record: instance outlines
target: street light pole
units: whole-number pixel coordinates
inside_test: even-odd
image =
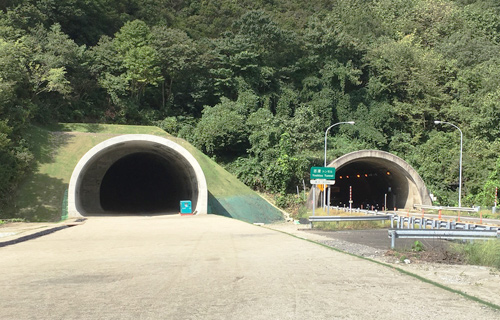
[[[350,121],[346,122],[339,122],[334,124],[330,126],[325,130],[324,145],[324,167],[328,166],[327,165],[327,159],[326,161],[327,153],[327,139],[328,131],[333,127],[342,124],[349,124],[353,125],[356,123],[353,121]],[[326,197],[324,193],[323,195],[324,199],[324,204],[326,204]],[[325,190],[326,192],[326,187]],[[328,208],[329,210],[329,207]]]
[[[349,124],[354,125],[355,123],[354,121],[350,121],[348,122],[339,122],[332,125],[327,128],[325,132],[324,145],[324,167],[326,167],[327,148],[327,139],[328,131],[333,127],[342,124]]]
[[[459,127],[449,122],[437,120],[433,122],[436,124],[447,124],[452,126],[456,128],[460,133],[460,151],[459,170],[459,192],[458,207],[461,208],[461,198],[462,178],[462,161],[463,141],[463,134]]]

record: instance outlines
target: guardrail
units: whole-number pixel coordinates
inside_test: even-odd
[[[415,229],[415,226],[418,225],[420,229],[426,229],[429,227],[432,229],[446,229],[455,230],[459,229],[464,230],[497,230],[500,228],[497,226],[493,226],[478,224],[471,222],[460,222],[449,220],[443,220],[426,218],[416,217],[408,216],[410,217],[400,216],[396,215],[391,223],[391,227],[393,227],[393,222],[397,223],[396,224],[396,228],[400,229],[404,229],[406,224],[406,229]]]
[[[382,214],[383,215],[378,215],[368,216],[370,215],[362,216],[309,216],[308,220],[309,220],[311,227],[312,230],[313,226],[313,222],[331,222],[354,221],[375,221],[392,220],[393,216],[392,215]]]
[[[330,210],[335,210],[347,212],[356,212],[370,214],[390,214],[384,211],[372,210],[357,208],[353,208],[336,206],[330,206]]]
[[[467,239],[471,240],[476,239],[483,239],[495,238],[500,239],[500,230],[439,230],[417,229],[388,229],[388,235],[391,240],[391,248],[394,249],[395,245],[395,238],[406,238],[423,239],[427,238],[436,239]]]
[[[363,213],[367,216],[310,216],[309,219],[311,229],[313,226],[312,222],[329,222],[352,221],[366,221],[391,220],[391,228],[404,229],[405,227],[408,229],[414,229],[418,225],[418,229],[438,229],[461,230],[499,230],[500,226],[491,226],[480,223],[470,222],[472,221],[465,222],[432,218],[419,217],[407,215],[408,216],[399,215],[395,213],[373,210],[369,210],[356,208],[336,207],[331,207],[331,209],[353,213]],[[428,208],[433,206],[424,206]]]
[[[474,207],[470,208],[466,207],[452,207],[438,206],[426,205],[418,204],[414,204],[414,208],[416,209],[420,209],[439,210],[458,211],[465,212],[478,212],[480,207]]]

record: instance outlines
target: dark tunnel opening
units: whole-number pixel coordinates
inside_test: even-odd
[[[330,205],[344,207],[349,207],[352,198],[352,208],[378,209],[377,210],[385,209],[404,208],[408,197],[408,181],[404,174],[393,168],[386,166],[381,162],[377,162],[373,161],[359,161],[348,163],[337,170],[335,184],[329,188],[330,196]]]
[[[178,211],[180,201],[190,197],[188,190],[181,187],[186,180],[181,170],[161,156],[152,153],[142,152],[132,153],[119,159],[110,166],[103,177],[99,191],[100,197],[100,204],[105,213],[126,213],[130,214],[145,213],[159,213],[174,212]]]

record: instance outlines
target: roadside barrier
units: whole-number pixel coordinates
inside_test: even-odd
[[[394,217],[392,215],[388,215],[385,214],[381,215],[376,215],[370,216],[372,215],[354,216],[310,216],[308,219],[310,223],[311,229],[313,228],[313,222],[332,222],[355,221],[379,221],[390,220]]]
[[[417,224],[420,229],[447,229],[454,230],[458,229],[465,230],[498,230],[499,226],[492,226],[479,224],[471,222],[461,222],[450,220],[444,220],[427,218],[415,217],[406,217],[395,215],[391,223],[391,228],[393,228],[395,223],[397,229],[405,229],[416,229]]]
[[[472,208],[464,207],[453,207],[437,206],[414,204],[414,208],[416,209],[420,209],[425,210],[423,209],[432,210],[444,210],[451,211],[470,212],[479,212],[480,207],[470,207]]]
[[[340,211],[362,213],[366,215],[346,216],[309,216],[308,219],[312,230],[314,222],[331,222],[354,221],[376,221],[391,220],[391,228],[388,232],[391,239],[391,248],[394,248],[396,238],[416,238],[451,239],[477,239],[500,238],[500,226],[495,226],[485,225],[481,223],[467,222],[429,218],[425,218],[423,213],[421,217],[411,216],[408,214],[404,216],[388,212],[379,212],[375,210],[351,209],[352,208],[332,207]],[[433,207],[440,210],[440,207]],[[419,206],[423,211],[423,206]]]
[[[450,240],[457,239],[474,240],[480,239],[482,240],[495,238],[500,239],[500,230],[446,230],[412,229],[388,229],[388,235],[391,240],[391,249],[394,249],[395,245],[395,238],[406,238],[423,239],[427,238],[434,239],[443,239]]]

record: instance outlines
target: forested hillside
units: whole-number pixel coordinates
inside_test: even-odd
[[[79,122],[156,125],[173,134],[188,140],[231,170],[243,181],[254,188],[282,195],[280,201],[308,176],[309,166],[323,164],[323,132],[329,125],[341,121],[356,121],[356,125],[335,127],[329,138],[328,156],[330,160],[347,152],[368,148],[389,151],[408,161],[419,173],[441,204],[456,206],[460,133],[451,126],[435,126],[434,120],[448,121],[458,126],[464,133],[463,185],[463,205],[493,205],[494,186],[500,186],[500,5],[497,0],[196,0],[0,0],[0,200],[5,205],[23,177],[36,165],[30,127],[59,122]]]

